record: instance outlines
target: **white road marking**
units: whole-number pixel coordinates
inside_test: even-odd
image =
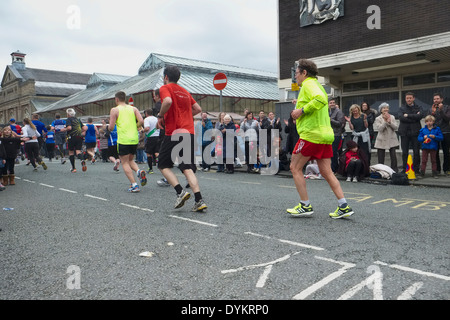
[[[142,208],[138,206],[128,204],[124,203],[120,203],[120,205],[135,209],[141,210],[144,211],[154,212],[154,210],[146,208]]]
[[[263,273],[258,280],[257,284],[256,285],[257,288],[263,288],[273,267],[273,265],[268,265],[270,266],[265,267],[265,269]]]
[[[104,201],[108,201],[108,199],[103,198],[95,196],[88,194],[84,194],[85,197],[89,197],[95,199],[101,200]]]
[[[260,267],[265,267],[276,264],[277,263],[282,262],[299,253],[301,252],[294,252],[296,253],[286,255],[280,258],[270,262],[259,264],[252,265],[241,267],[234,269],[222,270],[221,273],[224,274],[228,273],[232,273],[240,271],[252,269]]]
[[[201,221],[197,220],[190,219],[173,215],[170,215],[168,216],[174,218],[191,222],[205,225],[213,227],[218,227],[217,225]]]
[[[22,179],[23,181],[32,183],[36,183],[37,182],[27,179]]]
[[[302,300],[326,285],[332,281],[336,279],[345,273],[351,268],[356,265],[350,263],[332,260],[332,259],[321,257],[316,256],[315,258],[326,261],[338,264],[344,266],[338,270],[339,271],[334,272],[321,280],[312,285],[293,297],[292,300]]]
[[[398,300],[410,300],[415,293],[423,286],[423,282],[418,282],[416,283],[415,283],[405,290],[397,299]]]
[[[448,281],[450,280],[450,277],[442,275],[429,272],[422,271],[417,269],[406,267],[400,265],[392,264],[390,265],[386,263],[378,261],[375,262],[375,264],[387,266],[396,269],[410,272],[429,277],[432,277]]]
[[[365,287],[373,290],[373,300],[383,300],[382,288],[383,288],[382,282],[383,276],[378,266],[372,266],[374,265],[368,267],[368,273],[371,273],[373,270],[373,274],[361,282],[350,289],[339,297],[338,300],[347,300],[353,297],[354,295]]]
[[[40,183],[40,185],[50,188],[54,188],[54,186],[42,183]]]
[[[74,193],[74,194],[79,193],[75,191],[62,188],[60,188],[58,189],[65,192]]]
[[[272,239],[280,242],[296,246],[303,247],[314,250],[321,251],[326,249],[319,247],[301,243],[288,240],[278,239],[267,236],[254,233],[250,232],[245,232],[245,234],[246,234],[259,237],[263,237],[268,239]]]

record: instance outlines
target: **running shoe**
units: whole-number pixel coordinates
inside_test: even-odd
[[[157,181],[157,185],[161,187],[166,187],[170,186],[170,185],[166,179],[165,178],[161,178],[163,179]]]
[[[147,173],[149,174],[153,174],[155,172],[151,169],[148,169]]]
[[[339,205],[335,211],[335,212],[329,214],[330,217],[334,219],[337,219],[351,216],[354,212],[351,207],[350,208],[347,204],[345,207],[339,207]]]
[[[138,185],[134,186],[135,187],[131,186],[130,187],[128,190],[128,192],[135,193],[140,192],[140,189]]]
[[[62,165],[66,163],[66,159],[64,157],[63,159],[62,157],[61,162]]]
[[[38,163],[42,166],[42,168],[45,170],[47,170],[48,166],[47,168],[47,165],[42,161]]]
[[[72,170],[71,168],[71,173],[76,173],[77,171],[74,167]]]
[[[289,209],[287,209],[287,213],[288,213],[292,216],[298,217],[301,216],[308,216],[313,214],[314,212],[311,204],[308,206],[303,205],[305,204],[299,203],[298,205],[293,208]]]
[[[81,162],[82,167],[82,171],[85,172],[87,169],[86,162],[87,161],[83,160]]]
[[[177,198],[174,209],[181,208],[184,204],[190,197],[190,193],[189,193],[184,190],[178,195],[177,194]]]
[[[115,163],[115,166],[113,168],[114,171],[119,172],[119,168],[118,170],[120,164],[117,160]]]
[[[207,209],[207,205],[205,203],[203,199],[202,199],[197,202],[196,201],[192,209],[193,212],[201,212],[206,209]]]
[[[137,174],[139,179],[140,179],[140,182],[141,186],[145,186],[147,184],[147,180],[145,170],[138,170]]]

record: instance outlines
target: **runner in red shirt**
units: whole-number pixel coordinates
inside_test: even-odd
[[[200,189],[197,178],[195,174],[196,168],[194,157],[194,127],[193,116],[201,112],[201,107],[192,97],[189,92],[177,84],[181,74],[179,69],[175,66],[169,66],[164,69],[164,85],[160,89],[160,95],[162,103],[160,111],[158,115],[159,126],[165,128],[165,134],[160,149],[158,167],[163,175],[174,189],[177,193],[177,199],[175,204],[175,208],[181,208],[190,197],[190,194],[182,188],[176,176],[172,171],[173,166],[176,159],[172,158],[172,150],[181,149],[178,155],[179,168],[185,176],[195,196],[195,203],[192,211],[200,212],[206,209],[207,207],[201,196]]]

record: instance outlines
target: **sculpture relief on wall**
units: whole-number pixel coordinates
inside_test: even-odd
[[[300,0],[300,26],[303,27],[308,26],[314,24],[320,24],[328,20],[335,20],[344,15],[344,0]]]

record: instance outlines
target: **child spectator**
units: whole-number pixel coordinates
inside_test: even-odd
[[[0,175],[2,178],[3,185],[15,185],[15,173],[14,169],[15,163],[19,149],[21,145],[21,139],[18,134],[17,134],[11,130],[10,126],[6,126],[1,132],[2,134],[0,138],[0,148],[3,146],[5,153],[3,160],[4,160],[4,167],[0,169]]]
[[[420,176],[424,177],[427,164],[428,160],[428,156],[430,156],[432,168],[432,176],[437,179],[438,177],[436,157],[439,145],[439,141],[443,141],[443,135],[441,129],[435,125],[435,117],[431,115],[425,116],[425,127],[419,131],[418,141],[422,143],[422,158]]]
[[[6,156],[6,152],[3,143],[2,145],[2,140],[0,140],[0,180],[0,191],[1,191],[5,190],[5,186],[1,182],[5,183],[5,178],[1,175],[3,175],[3,170],[6,164],[6,159],[5,161]],[[6,179],[6,183],[7,185],[7,181]]]
[[[369,168],[369,164],[368,159],[365,152],[360,148],[358,146],[356,142],[352,140],[348,140],[346,144],[347,149],[343,153],[340,158],[340,164],[338,172],[342,175],[347,177],[347,182],[357,182],[361,180],[370,174]]]

